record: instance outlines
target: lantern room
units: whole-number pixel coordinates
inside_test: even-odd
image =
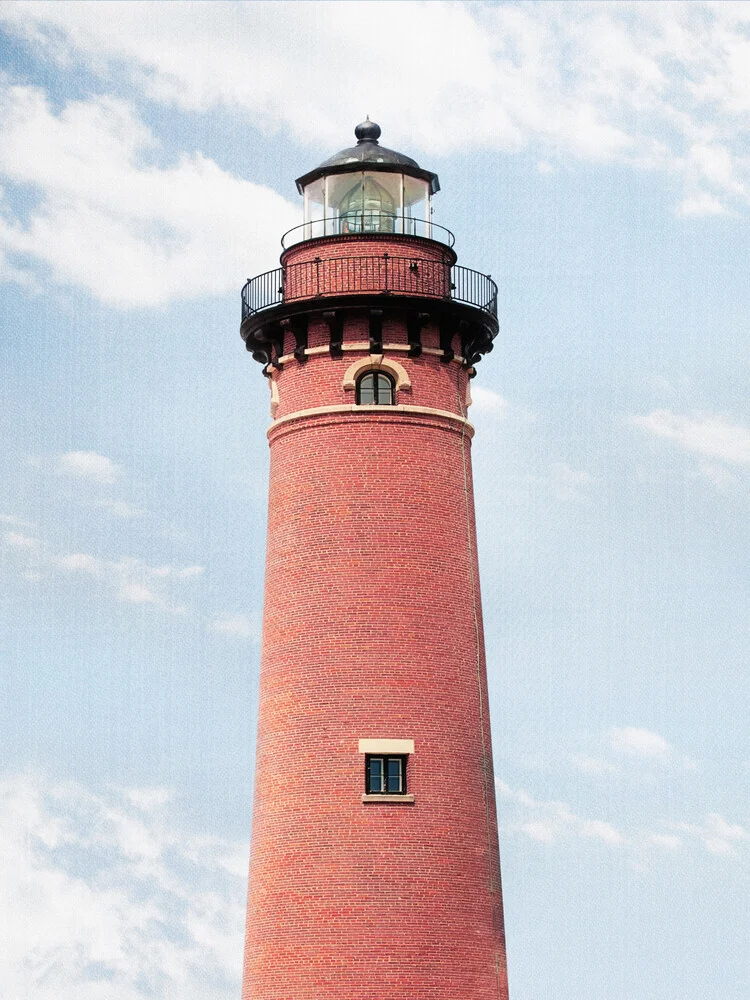
[[[431,197],[440,189],[437,175],[420,167],[414,159],[379,145],[380,127],[368,119],[355,128],[356,145],[341,151],[295,181],[304,199],[304,222],[290,242],[331,236],[359,234],[403,234],[444,241],[431,222]]]
[[[438,177],[410,157],[380,145],[381,127],[368,119],[355,127],[356,144],[335,154],[297,179],[296,186],[304,201],[304,221],[283,235],[280,267],[248,279],[242,291],[242,335],[254,357],[264,365],[266,374],[283,368],[290,352],[303,363],[309,352],[324,348],[316,324],[322,317],[332,357],[342,357],[345,337],[361,338],[344,330],[353,314],[368,321],[370,354],[379,354],[391,340],[384,341],[385,322],[405,323],[409,357],[420,357],[424,330],[425,350],[439,351],[446,364],[456,356],[473,376],[475,363],[488,351],[497,332],[497,288],[491,277],[457,265],[453,233],[432,221],[432,198],[440,189]],[[393,387],[367,384],[361,387],[365,396],[388,395]]]

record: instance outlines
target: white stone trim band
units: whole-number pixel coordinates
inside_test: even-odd
[[[374,413],[386,417],[396,414],[437,417],[458,424],[469,437],[473,437],[475,428],[467,419],[455,413],[429,407],[410,405],[403,405],[339,404],[311,408],[291,413],[276,419],[268,429],[267,434],[269,436],[283,425],[304,418],[325,415],[331,415],[348,413],[361,415]]]

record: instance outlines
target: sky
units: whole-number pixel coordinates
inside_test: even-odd
[[[512,999],[523,1000],[745,1000],[750,994],[750,740],[748,736],[750,421],[748,374],[750,143],[750,6],[746,3],[293,3],[56,3],[0,4],[0,386],[0,996],[9,1000],[215,1000],[239,995],[252,788],[266,515],[268,386],[239,338],[240,290],[246,278],[277,266],[280,235],[302,218],[293,179],[353,141],[353,126],[368,114],[383,127],[382,141],[440,175],[434,220],[454,231],[460,264],[491,274],[499,286],[500,333],[473,382],[474,469]]]

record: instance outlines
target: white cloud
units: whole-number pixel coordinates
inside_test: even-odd
[[[147,812],[162,808],[174,799],[174,794],[171,789],[160,787],[151,787],[147,788],[141,788],[123,789],[122,791],[128,801],[141,810]]]
[[[335,150],[346,144],[350,127],[368,111],[383,125],[386,144],[428,154],[488,148],[508,152],[532,148],[540,163],[581,160],[625,163],[637,169],[659,169],[682,178],[684,192],[679,210],[684,215],[713,213],[748,200],[750,165],[743,145],[750,98],[746,68],[750,60],[744,5],[725,3],[632,4],[584,2],[481,4],[394,2],[387,9],[403,38],[420,38],[405,61],[390,32],[368,32],[368,46],[360,45],[363,29],[382,20],[383,7],[374,3],[284,3],[285,30],[280,32],[277,3],[6,3],[1,13],[8,30],[30,40],[35,50],[67,66],[80,61],[110,85],[137,88],[149,100],[191,111],[238,110],[262,132],[288,131],[299,140]],[[95,237],[111,243],[101,214],[96,213]],[[103,141],[116,149],[118,135],[130,136],[132,122]],[[54,135],[39,151],[54,149]]]
[[[182,155],[176,163],[160,168],[149,163],[159,144],[126,102],[109,96],[71,102],[56,113],[41,90],[31,87],[0,87],[0,125],[4,131],[0,151],[0,174],[17,184],[31,186],[40,197],[26,219],[14,218],[7,209],[0,217],[0,245],[16,262],[16,268],[45,269],[57,283],[79,285],[104,302],[119,307],[160,305],[178,297],[184,299],[236,290],[244,274],[266,269],[278,252],[278,235],[298,221],[298,211],[273,191],[230,175],[201,154]],[[71,453],[70,470],[86,475],[85,455],[91,455],[90,475],[97,475],[92,453]],[[112,482],[103,468],[101,481]]]
[[[24,529],[31,529],[34,527],[30,522],[12,515],[4,515],[0,515],[0,524],[4,524],[10,527]]]
[[[203,573],[204,567],[195,565],[183,567],[169,565],[151,566],[140,559],[132,557],[109,560],[85,552],[63,553],[51,553],[31,538],[22,544],[11,541],[10,545],[21,552],[27,551],[26,565],[17,567],[19,572],[28,579],[40,580],[47,576],[62,574],[81,577],[99,581],[123,603],[138,605],[149,605],[159,610],[181,615],[186,610],[183,605],[175,602],[173,591],[183,591],[185,586],[194,581]],[[10,531],[6,536],[18,534]]]
[[[107,568],[106,562],[87,553],[74,553],[55,557],[51,561],[53,565],[62,570],[73,573],[79,572],[94,577],[103,577]]]
[[[84,450],[76,450],[57,455],[27,455],[26,464],[77,482],[82,488],[75,495],[75,501],[87,507],[105,510],[119,519],[130,520],[146,517],[148,511],[122,500],[100,494],[110,492],[99,488],[112,486],[122,481],[125,475],[123,467],[110,458],[97,452]]]
[[[649,857],[658,858],[685,848],[698,847],[710,854],[732,857],[738,855],[740,848],[750,847],[750,830],[738,823],[734,823],[717,813],[709,813],[698,823],[659,820],[656,830],[640,826],[623,831],[607,820],[580,816],[567,802],[538,799],[525,790],[512,788],[502,781],[496,781],[496,789],[500,803],[498,811],[506,835],[517,833],[540,844],[557,846],[575,841],[592,840],[624,852],[630,865],[641,872],[648,869],[646,862]]]
[[[146,513],[143,509],[124,502],[103,498],[99,498],[94,502],[96,506],[108,511],[117,517],[128,520],[144,517]]]
[[[724,416],[712,414],[700,414],[693,416],[674,413],[668,410],[655,410],[644,416],[632,416],[627,419],[629,423],[653,435],[670,441],[688,451],[695,452],[710,459],[716,459],[731,465],[750,465],[750,428],[740,424],[732,423]]]
[[[141,1000],[155,996],[179,996],[185,1000],[219,1000],[239,992],[243,936],[245,881],[237,859],[247,856],[247,845],[192,835],[178,827],[170,814],[166,790],[132,789],[97,795],[77,784],[56,785],[43,779],[18,776],[0,779],[0,806],[4,818],[0,832],[0,934],[3,940],[3,961],[0,971],[0,994],[7,997],[33,996],[37,1000]]]
[[[122,475],[121,467],[105,456],[92,451],[72,451],[61,455],[57,461],[58,470],[62,473],[82,478],[101,485],[110,485],[117,481]]]
[[[258,640],[260,636],[260,630],[258,624],[245,615],[227,616],[216,616],[209,624],[209,630],[221,634],[225,634],[247,639]]]
[[[38,548],[40,543],[38,538],[16,531],[8,531],[4,533],[4,539],[7,545],[13,548],[30,550]]]
[[[701,192],[685,197],[678,206],[677,213],[682,216],[687,217],[713,216],[717,215],[726,214],[726,209],[720,200],[714,195],[707,192]]]
[[[191,579],[199,576],[204,573],[204,567],[199,565],[193,565],[176,570],[177,577],[181,579]]]
[[[608,821],[582,818],[575,813],[567,803],[554,800],[542,801],[536,799],[524,790],[512,789],[502,781],[497,781],[496,786],[499,795],[517,805],[516,815],[510,818],[508,828],[519,832],[531,839],[541,843],[552,844],[569,838],[583,838],[599,840],[609,846],[623,846],[627,838]]]
[[[473,412],[475,414],[479,413],[497,416],[504,416],[508,409],[508,402],[498,393],[488,388],[477,385],[471,385],[471,396]]]
[[[129,603],[139,604],[144,603],[160,604],[160,598],[149,588],[140,583],[128,582],[122,584],[118,593],[121,599]]]
[[[682,845],[682,841],[680,837],[672,834],[652,834],[649,838],[650,842],[655,845],[670,850],[678,850]]]
[[[531,839],[535,840],[541,843],[552,843],[556,838],[565,828],[565,820],[555,816],[548,816],[541,820],[532,820],[524,822],[518,825],[518,829]]]
[[[614,750],[641,757],[652,758],[663,758],[668,756],[672,751],[670,744],[660,735],[652,731],[634,727],[625,727],[621,728],[613,728],[610,732],[611,745]]]
[[[720,855],[728,855],[733,854],[739,845],[750,841],[750,834],[746,828],[739,824],[727,821],[720,813],[708,813],[700,824],[682,823],[673,824],[675,829],[698,839],[708,853]]]
[[[597,820],[583,820],[580,827],[581,833],[585,836],[599,839],[610,845],[618,845],[624,842],[624,838],[622,834],[608,822]]]

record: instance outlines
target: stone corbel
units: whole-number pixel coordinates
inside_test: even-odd
[[[369,323],[370,355],[382,355],[382,325],[383,311],[380,309],[371,309],[369,313]]]
[[[407,337],[409,345],[408,357],[419,357],[422,352],[421,333],[422,329],[429,321],[429,314],[422,312],[410,312],[407,316]]]
[[[331,357],[342,357],[343,333],[343,316],[341,311],[324,311],[323,316],[329,330],[329,349]]]

